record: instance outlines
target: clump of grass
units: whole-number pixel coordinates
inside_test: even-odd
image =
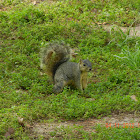
[[[138,47],[134,50],[136,51],[130,51],[129,47],[128,49],[122,49],[121,56],[115,55],[115,56],[121,60],[123,64],[128,66],[130,69],[135,70],[140,70],[140,48]]]

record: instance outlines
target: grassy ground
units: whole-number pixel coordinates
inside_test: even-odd
[[[67,120],[86,119],[90,117],[100,118],[113,113],[139,113],[140,109],[140,41],[140,37],[129,37],[129,32],[126,34],[120,31],[112,31],[111,35],[103,29],[99,24],[116,24],[122,26],[134,26],[139,24],[139,10],[140,4],[139,0],[122,0],[124,1],[108,0],[93,1],[86,0],[80,1],[76,0],[58,1],[38,1],[35,6],[31,1],[27,0],[22,1],[18,0],[7,0],[5,1],[1,1],[0,20],[1,37],[0,42],[0,107],[0,138],[1,140],[10,126],[12,128],[16,131],[10,136],[16,139],[30,139],[29,130],[25,129],[18,121],[18,117],[23,118],[30,125],[34,122],[48,119],[57,120]],[[56,95],[51,93],[52,85],[49,83],[46,75],[41,75],[39,65],[39,52],[46,42],[53,40],[62,40],[71,45],[71,47],[80,50],[78,53],[78,57],[74,61],[78,62],[80,58],[84,59],[87,58],[93,63],[93,72],[89,76],[89,84],[84,94],[80,93],[76,90],[72,90],[65,88],[62,93]],[[138,128],[132,129],[120,129],[116,128],[112,129],[108,129],[100,127],[96,127],[97,134],[89,134],[78,128],[78,133],[76,136],[72,129],[63,131],[63,139],[126,139],[138,139],[139,135],[139,131]],[[131,99],[132,94],[136,96],[137,102]],[[52,137],[56,134],[53,132]]]

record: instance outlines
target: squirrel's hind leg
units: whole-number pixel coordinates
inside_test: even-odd
[[[60,81],[56,83],[53,88],[53,92],[55,93],[59,93],[63,90],[64,84],[62,81]]]

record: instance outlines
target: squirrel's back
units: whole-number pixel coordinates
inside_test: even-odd
[[[85,60],[80,60],[80,62],[78,63],[72,62],[68,62],[70,61],[65,62],[58,67],[55,73],[54,78],[54,85],[55,83],[53,90],[53,92],[58,93],[56,92],[61,92],[64,86],[68,85],[72,85],[76,87],[77,88],[82,91],[86,88],[87,84],[87,77],[88,71],[89,73],[92,69],[92,65],[91,62],[87,59]]]
[[[60,76],[61,75],[62,75],[61,80],[63,78],[67,79],[67,80],[71,78],[76,77],[77,74],[80,73],[79,64],[74,62],[66,61],[68,62],[65,62],[58,67],[55,74],[55,79],[58,78],[59,80]]]

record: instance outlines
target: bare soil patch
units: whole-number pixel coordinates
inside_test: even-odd
[[[129,36],[136,36],[140,37],[140,24],[135,27],[122,27],[114,25],[103,25],[103,28],[107,31],[111,33],[112,29],[113,29],[117,31],[120,29],[124,32],[124,33],[129,32]]]
[[[91,132],[96,133],[95,129],[94,129],[96,125],[100,125],[99,124],[103,127],[109,128],[109,127],[113,128],[117,127],[118,128],[126,128],[130,127],[131,128],[140,127],[140,117],[139,115],[131,114],[122,114],[116,115],[114,114],[110,117],[104,117],[100,119],[91,118],[87,120],[75,121],[68,121],[57,123],[59,122],[47,123],[35,123],[33,126],[31,131],[32,135],[36,136],[40,136],[41,135],[45,137],[46,138],[50,138],[50,133],[54,131],[59,135],[60,131],[56,131],[59,130],[62,128],[72,128],[72,130],[74,126],[82,126],[82,128],[83,130],[88,132],[91,133]]]

